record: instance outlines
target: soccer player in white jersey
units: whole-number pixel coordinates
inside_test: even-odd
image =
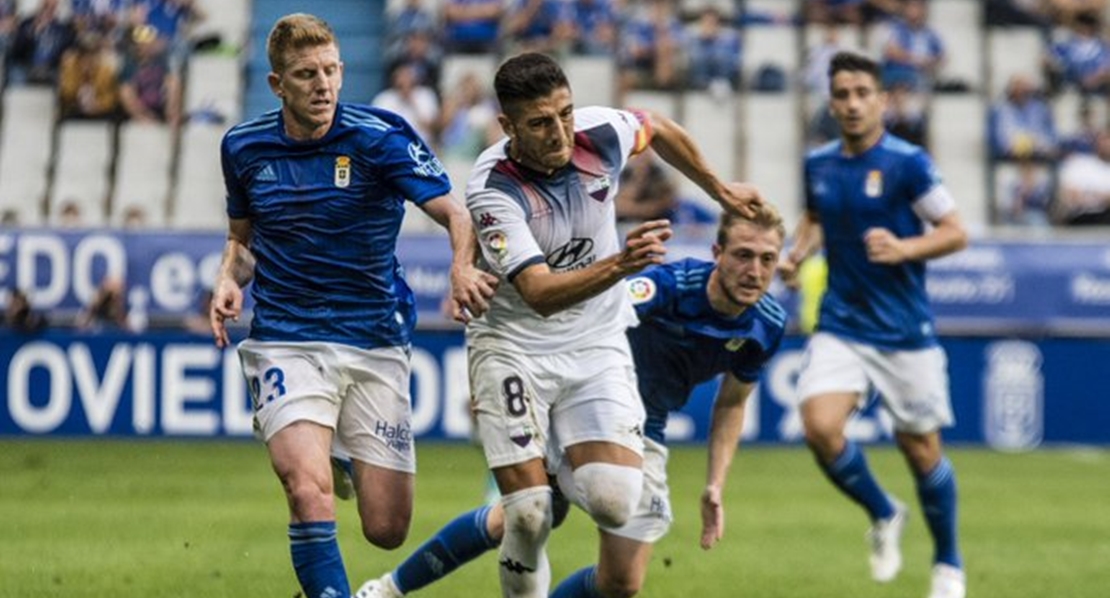
[[[413,298],[394,253],[406,201],[412,201],[448,230],[454,252],[451,277],[453,309],[459,319],[485,312],[497,280],[474,267],[475,242],[468,214],[453,197],[441,164],[402,118],[386,111],[339,102],[343,68],[334,34],[326,23],[312,15],[294,14],[279,19],[268,36],[267,51],[272,70],[267,79],[282,107],[233,128],[223,138],[221,149],[230,232],[214,291],[210,320],[218,347],[229,345],[226,320],[240,317],[244,286],[253,279],[254,314],[249,337],[237,347],[254,402],[256,426],[287,496],[290,518],[288,531],[294,569],[306,598],[346,598],[351,592],[337,542],[330,449],[336,436],[353,457],[353,475],[363,533],[371,543],[391,550],[405,540],[412,514],[415,462],[410,427],[409,350],[415,317]]]
[[[882,119],[886,96],[880,85],[879,66],[867,57],[841,52],[830,62],[830,109],[840,127],[840,140],[810,152],[805,163],[806,209],[798,226],[791,251],[780,267],[788,282],[796,275],[798,265],[823,242],[828,264],[828,287],[821,305],[817,329],[808,344],[797,387],[806,439],[824,473],[842,492],[866,510],[873,523],[870,533],[872,578],[882,583],[894,579],[901,567],[900,538],[908,509],[879,486],[858,446],[843,433],[850,417],[875,390],[893,418],[896,442],[915,477],[918,497],[934,546],[930,598],[964,598],[967,583],[957,539],[957,493],[954,469],[942,451],[939,429],[953,423],[945,355],[937,340],[925,288],[925,261],[962,250],[968,239],[952,198],[925,151],[885,132]]]
[[[572,473],[561,490],[592,517],[601,530],[601,551],[596,583],[607,594],[629,585],[633,572],[619,566],[623,538],[609,532],[625,524],[636,508],[641,494],[644,412],[637,389],[625,329],[636,321],[628,295],[616,282],[662,260],[671,230],[666,220],[649,221],[631,230],[622,248],[615,231],[614,201],[620,173],[630,155],[650,147],[728,209],[750,215],[762,199],[750,185],[724,183],[712,172],[690,136],[673,121],[653,114],[596,107],[576,109],[566,76],[554,59],[530,52],[503,62],[493,81],[500,105],[499,122],[507,137],[480,154],[468,184],[466,198],[486,264],[502,281],[484,317],[473,319],[467,329],[470,377],[479,433],[488,463],[501,491],[506,525],[498,559],[502,592],[507,597],[546,597],[551,582],[545,547],[552,520],[552,493],[544,464],[566,459]]]

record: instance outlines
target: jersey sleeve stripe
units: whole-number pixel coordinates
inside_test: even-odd
[[[507,274],[506,278],[511,282],[519,274],[525,269],[533,265],[546,262],[541,254],[527,259]]]

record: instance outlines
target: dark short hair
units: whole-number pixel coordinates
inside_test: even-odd
[[[494,88],[502,110],[508,112],[513,105],[542,98],[561,88],[569,88],[569,82],[564,72],[555,60],[544,54],[530,52],[520,54],[505,61],[499,68],[494,79]]]
[[[829,64],[828,71],[829,82],[831,88],[832,80],[836,74],[843,71],[854,72],[863,72],[869,74],[876,81],[877,85],[882,86],[881,67],[875,60],[861,54],[847,51],[840,51],[834,55]]]

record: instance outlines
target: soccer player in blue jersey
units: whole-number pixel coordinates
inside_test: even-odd
[[[727,209],[748,214],[762,201],[753,186],[724,182],[714,173],[690,136],[673,121],[650,113],[599,107],[575,108],[567,76],[551,57],[527,52],[504,61],[495,75],[494,85],[501,109],[498,119],[506,137],[483,152],[472,169],[465,200],[476,229],[484,263],[502,282],[491,300],[489,312],[467,325],[469,376],[482,448],[502,495],[506,526],[498,561],[502,591],[507,598],[546,598],[551,576],[545,548],[551,525],[552,492],[544,465],[549,449],[569,463],[574,483],[561,485],[562,492],[582,505],[601,530],[600,585],[623,588],[631,572],[619,568],[621,539],[608,531],[625,525],[635,508],[642,488],[643,410],[637,391],[625,330],[636,321],[634,310],[618,282],[663,259],[671,229],[667,220],[648,221],[631,230],[622,244],[616,233],[614,202],[622,170],[631,156],[650,147]]]
[[[409,350],[415,315],[413,298],[394,253],[407,199],[448,229],[454,254],[451,275],[453,310],[459,319],[484,313],[497,281],[474,267],[475,243],[468,213],[450,194],[450,185],[437,158],[401,117],[385,111],[339,102],[343,68],[334,34],[326,23],[312,15],[292,14],[279,19],[268,36],[269,82],[282,107],[230,129],[221,146],[230,231],[214,292],[210,320],[218,347],[230,343],[224,322],[240,317],[244,286],[253,279],[254,314],[249,337],[237,347],[254,403],[256,426],[287,496],[290,514],[289,535],[294,569],[306,598],[343,598],[351,593],[337,541],[330,450],[335,436],[353,457],[353,475],[363,533],[372,544],[392,550],[406,539],[412,511],[415,463],[410,427]]]
[[[896,442],[915,476],[919,501],[935,544],[930,598],[964,598],[966,583],[957,537],[957,493],[954,469],[942,451],[939,429],[953,423],[944,350],[938,344],[925,287],[925,261],[961,250],[968,240],[951,195],[941,181],[929,156],[921,149],[885,132],[882,119],[886,96],[881,86],[879,67],[867,57],[841,52],[830,61],[830,109],[840,127],[840,140],[812,151],[805,162],[806,209],[798,225],[792,248],[781,267],[785,279],[792,280],[800,263],[823,243],[828,265],[828,286],[821,305],[817,329],[808,344],[797,388],[807,442],[824,472],[840,490],[866,510],[873,523],[870,533],[872,578],[882,583],[894,579],[901,567],[900,538],[908,509],[882,489],[869,469],[861,448],[844,434],[845,424],[874,390],[894,420]]]
[[[785,327],[785,312],[766,291],[772,279],[786,232],[775,208],[763,204],[752,218],[725,213],[720,224],[713,262],[689,259],[652,267],[627,281],[626,290],[640,319],[640,325],[627,331],[637,373],[639,391],[646,413],[643,487],[638,504],[626,524],[609,531],[618,547],[614,560],[585,568],[569,576],[551,594],[557,598],[631,596],[642,586],[654,543],[664,536],[672,520],[666,476],[667,451],[663,434],[669,412],[682,409],[696,385],[723,374],[711,417],[706,485],[701,493],[702,547],[709,550],[724,533],[724,509],[721,496],[742,429],[746,401],[765,363],[778,349]],[[432,583],[499,544],[504,532],[504,510],[500,504],[479,508],[457,517],[413,553],[395,570],[367,583],[356,594],[356,598],[396,598]],[[559,470],[560,485],[575,484],[565,463]],[[621,576],[600,567],[613,567]],[[605,579],[622,580],[618,586]]]

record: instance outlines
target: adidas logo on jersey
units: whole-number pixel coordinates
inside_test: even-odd
[[[255,178],[256,182],[277,182],[277,177],[273,168],[272,164],[266,164]]]

